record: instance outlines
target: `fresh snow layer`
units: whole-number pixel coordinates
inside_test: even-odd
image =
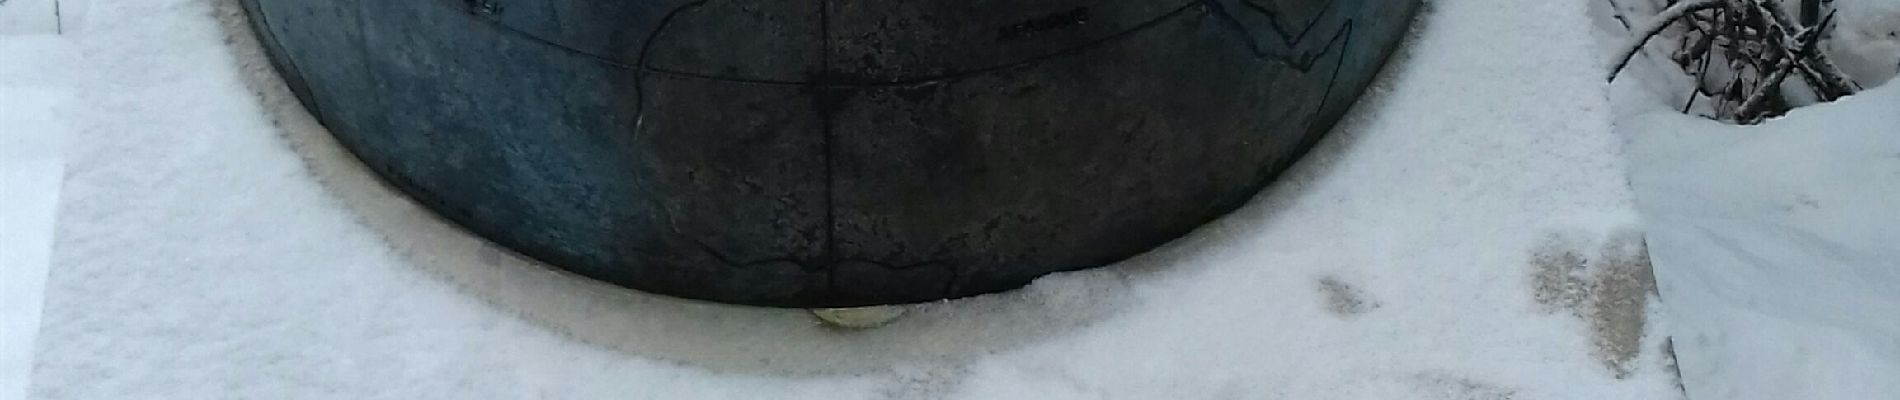
[[[59,32],[59,0],[0,0],[0,35],[45,34],[53,34]]]
[[[915,307],[887,327],[852,332],[819,325],[806,312],[714,305],[629,292],[550,271],[458,232],[376,182],[297,110],[245,34],[219,29],[242,25],[232,5],[204,0],[95,2],[76,40],[85,74],[79,97],[32,385],[35,398],[559,398],[1064,399],[1679,399],[1663,345],[1633,204],[1582,2],[1450,0],[1430,2],[1407,46],[1344,124],[1282,180],[1241,210],[1153,253],[1107,268],[1051,276],[1019,291]]]
[[[1832,6],[1836,11],[1836,23],[1825,43],[1825,50],[1839,66],[1842,71],[1863,86],[1871,88],[1891,81],[1896,74],[1900,74],[1900,0],[1832,0]]]
[[[1890,85],[1833,103],[1803,108],[1759,126],[1735,127],[1661,110],[1630,118],[1618,127],[1632,140],[1631,178],[1648,231],[1662,301],[1667,307],[1686,390],[1693,399],[1900,399],[1900,85]]]
[[[62,142],[68,134],[63,115],[73,95],[71,65],[75,61],[70,43],[52,35],[0,35],[0,55],[35,60],[31,62],[0,62],[0,399],[17,399],[25,396],[33,364],[34,338],[40,324],[42,295],[53,243],[55,218],[63,166]]]

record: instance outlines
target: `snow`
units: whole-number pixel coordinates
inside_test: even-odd
[[[1019,291],[915,307],[888,327],[854,332],[820,326],[806,312],[713,305],[629,292],[553,272],[458,232],[376,182],[294,106],[246,37],[219,29],[237,25],[231,4],[200,0],[95,2],[72,45],[83,57],[77,94],[31,389],[32,398],[668,398],[979,399],[1014,398],[1679,399],[1663,340],[1668,318],[1650,300],[1635,207],[1585,5],[1572,2],[1456,0],[1432,1],[1402,52],[1343,124],[1287,176],[1240,211],[1158,250],[1113,267],[1051,276]]]
[[[1611,88],[1617,131],[1630,142],[1630,177],[1649,238],[1655,273],[1688,397],[1696,399],[1890,399],[1900,388],[1900,293],[1892,289],[1900,286],[1900,212],[1894,199],[1900,199],[1900,87],[1875,85],[1900,68],[1900,40],[1886,35],[1900,28],[1900,3],[1889,0],[1836,0],[1839,25],[1826,45],[1837,63],[1870,90],[1834,103],[1798,108],[1786,116],[1752,127],[1731,126],[1677,113],[1691,84],[1683,72],[1661,57],[1669,50],[1648,52]],[[1598,8],[1600,42],[1620,41],[1624,30]],[[1655,12],[1629,7],[1629,16]]]
[[[1825,43],[1824,49],[1835,61],[1843,71],[1864,87],[1875,87],[1887,82],[1900,72],[1900,0],[1833,0],[1832,4],[1837,13],[1837,25]]]
[[[49,34],[58,33],[59,29],[58,0],[0,0],[0,35],[43,34]]]
[[[1900,87],[1890,85],[1833,103],[1804,108],[1760,126],[1736,127],[1660,111],[1632,117],[1619,126],[1632,141],[1632,179],[1648,229],[1656,276],[1670,315],[1685,385],[1692,399],[1883,399],[1900,395],[1900,390],[1900,303],[1900,202]]]
[[[33,63],[0,63],[0,113],[0,400],[24,397],[32,366],[33,345],[40,321],[42,293],[52,247],[54,224],[63,166],[62,142],[67,134],[65,122],[59,118],[72,98],[71,74],[61,72],[74,61],[68,42],[51,35],[0,36],[0,54],[37,60]]]

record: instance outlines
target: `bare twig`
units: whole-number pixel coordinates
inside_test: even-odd
[[[1707,55],[1714,44],[1718,36],[1711,33],[1714,29],[1706,28],[1700,23],[1692,23],[1688,28],[1693,32],[1698,33],[1697,38],[1692,45],[1685,45],[1678,61],[1679,65],[1686,67],[1696,59]],[[1698,22],[1692,13],[1690,19],[1693,22]],[[1685,40],[1689,39],[1689,35],[1685,35]]]
[[[1861,88],[1844,75],[1825,53],[1818,51],[1803,55],[1796,53],[1801,47],[1789,46],[1780,46],[1786,57],[1795,59],[1796,66],[1802,70],[1804,77],[1812,84],[1823,91],[1823,100],[1830,101],[1856,92]],[[1772,34],[1780,35],[1781,42],[1791,44],[1802,43],[1795,36],[1808,32],[1804,30],[1798,31],[1792,28],[1797,26],[1777,1],[1749,0],[1749,4],[1762,14]],[[1818,35],[1819,29],[1812,32]]]
[[[1697,102],[1707,98],[1709,117],[1749,124],[1757,123],[1769,116],[1785,113],[1790,106],[1789,95],[1798,94],[1792,86],[1784,88],[1791,76],[1800,77],[1798,84],[1812,90],[1815,100],[1832,101],[1862,89],[1853,80],[1842,73],[1820,48],[1822,37],[1832,26],[1835,14],[1825,9],[1822,1],[1804,0],[1800,23],[1791,17],[1780,0],[1670,0],[1670,4],[1652,20],[1632,30],[1629,43],[1618,50],[1609,71],[1608,79],[1613,81],[1649,42],[1659,36],[1669,36],[1678,42],[1671,59],[1696,81],[1695,88],[1681,106],[1684,113],[1692,113]],[[1678,23],[1684,26],[1680,33],[1662,34]]]
[[[1830,12],[1819,21],[1817,25],[1805,28],[1797,37],[1797,42],[1794,47],[1798,47],[1797,54],[1806,55],[1812,55],[1821,53],[1818,47],[1821,35],[1831,23],[1835,16],[1835,12]],[[1829,96],[1819,84],[1811,83],[1816,81],[1810,78],[1804,70],[1804,79],[1810,79],[1807,86],[1816,97],[1825,101],[1830,101],[1844,94],[1838,92],[1840,88],[1831,88],[1825,91],[1833,92],[1834,96]]]
[[[1756,87],[1755,92],[1751,95],[1740,105],[1736,114],[1738,120],[1744,123],[1756,123],[1764,115],[1763,104],[1770,93],[1779,92],[1781,84],[1793,68],[1793,62],[1783,57],[1776,65],[1775,71]]]
[[[1626,31],[1633,29],[1629,21],[1625,15],[1623,15],[1622,10],[1615,0],[1605,0],[1611,8],[1611,16],[1621,24]],[[0,0],[0,2],[4,2],[4,0]]]
[[[1712,63],[1713,52],[1709,51],[1706,46],[1701,46],[1701,53],[1702,55],[1698,72],[1693,76],[1694,82],[1692,89],[1681,111],[1683,113],[1689,113],[1697,98],[1701,94],[1706,93],[1703,89],[1703,80],[1707,73],[1709,64]],[[1707,43],[1712,42],[1714,36],[1705,34],[1703,43]]]
[[[1692,12],[1722,6],[1722,0],[1684,0],[1673,5],[1658,14],[1656,18],[1636,31],[1630,42],[1623,47],[1619,55],[1615,60],[1605,81],[1613,81],[1634,55],[1640,51],[1650,38],[1658,34],[1677,20]]]

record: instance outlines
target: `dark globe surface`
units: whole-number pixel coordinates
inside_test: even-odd
[[[1156,247],[1238,207],[1305,151],[1345,112],[1407,29],[1418,2],[1414,0],[242,0],[280,72],[308,109],[347,147],[389,182],[439,213],[488,239],[563,269],[631,288],[682,297],[764,306],[829,307],[928,301],[1006,290],[1052,272],[1102,266]]]

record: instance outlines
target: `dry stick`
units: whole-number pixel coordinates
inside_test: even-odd
[[[1637,30],[1636,34],[1623,50],[1613,65],[1605,81],[1613,81],[1634,55],[1640,51],[1650,38],[1658,34],[1675,21],[1694,11],[1716,7],[1722,5],[1722,0],[1686,0],[1671,6],[1658,14],[1654,20]]]
[[[1763,80],[1757,82],[1756,90],[1738,107],[1735,116],[1738,122],[1750,124],[1759,122],[1766,112],[1763,107],[1768,96],[1773,93],[1779,93],[1781,85],[1789,73],[1796,69],[1798,63],[1815,53],[1819,35],[1832,20],[1832,13],[1815,26],[1805,28],[1791,37],[1785,34],[1772,36],[1781,40],[1764,40],[1764,45],[1772,47],[1765,55],[1775,62],[1773,72]],[[1786,26],[1772,26],[1767,29],[1785,32]],[[1816,83],[1811,82],[1811,88]]]
[[[1838,67],[1827,54],[1818,50],[1820,36],[1832,22],[1836,12],[1830,11],[1816,26],[1804,28],[1812,32],[1802,32],[1810,35],[1802,41],[1806,43],[1803,49],[1807,52],[1813,62],[1818,64],[1818,68],[1827,74],[1831,78],[1836,80],[1835,84],[1843,84],[1843,87],[1849,95],[1864,88],[1840,71]],[[1771,5],[1776,13],[1778,20],[1785,20],[1786,14],[1779,3]]]
[[[1620,7],[1615,0],[1604,0],[1611,6],[1611,16],[1619,22],[1625,28],[1626,32],[1632,28],[1627,18],[1624,16]],[[0,0],[0,2],[4,2],[4,0]]]
[[[1792,54],[1795,58],[1795,70],[1800,71],[1810,90],[1822,101],[1832,101],[1844,96],[1853,92],[1854,87],[1842,86],[1840,81],[1832,81],[1822,76],[1818,70],[1805,64],[1811,57],[1820,53],[1818,49],[1819,36],[1832,21],[1834,14],[1831,13],[1816,26],[1803,28],[1801,32],[1795,34],[1793,44],[1786,46],[1781,46],[1782,54]],[[1850,83],[1846,78],[1840,78]]]
[[[1684,35],[1684,44],[1678,64],[1686,68],[1700,55],[1706,56],[1713,45],[1717,36],[1714,33],[1716,29],[1713,22],[1704,21],[1715,17],[1695,13],[1691,13],[1686,16],[1688,29],[1695,33],[1699,33],[1698,38],[1693,45],[1687,45],[1690,35]]]
[[[1805,77],[1818,86],[1827,87],[1831,93],[1822,100],[1831,101],[1843,96],[1852,94],[1861,88],[1857,84],[1840,72],[1837,66],[1823,52],[1815,51],[1805,57],[1798,57],[1792,46],[1781,46],[1784,56],[1798,59],[1796,64],[1802,71]],[[1795,32],[1790,27],[1800,26],[1794,24],[1780,4],[1773,1],[1748,0],[1757,10],[1768,17],[1765,22],[1769,23],[1771,29],[1779,31],[1783,43],[1799,43],[1789,35]]]
[[[1799,53],[1805,55],[1820,55],[1821,51],[1818,46],[1822,35],[1834,20],[1835,12],[1830,11],[1827,15],[1820,20],[1817,25],[1807,28],[1797,36],[1799,42],[1795,45],[1800,48]],[[1817,97],[1821,97],[1820,91],[1815,84],[1810,83],[1808,86],[1810,90],[1815,93]],[[1850,78],[1848,82],[1858,88],[1858,84],[1852,82]]]
[[[1720,11],[1707,16],[1698,11],[1685,15],[1690,32],[1698,33],[1693,45],[1684,45],[1678,64],[1687,69],[1693,63],[1698,63],[1697,72],[1692,75],[1692,87],[1680,112],[1688,115],[1700,95],[1714,95],[1704,88],[1709,66],[1713,61],[1714,52],[1712,47],[1717,37],[1716,23],[1711,21],[1722,17]],[[1691,35],[1684,35],[1685,44],[1691,39]]]
[[[1739,104],[1735,104],[1735,99],[1740,99],[1745,91],[1745,76],[1737,72],[1730,81],[1721,98],[1722,102],[1717,105],[1716,113],[1720,116],[1725,108],[1733,115],[1735,111],[1739,109]]]
[[[1685,45],[1678,62],[1683,68],[1687,68],[1694,63],[1700,62],[1696,73],[1692,74],[1692,87],[1680,112],[1685,114],[1689,113],[1698,99],[1699,95],[1705,94],[1704,81],[1707,75],[1709,65],[1712,61],[1714,53],[1711,48],[1715,38],[1713,23],[1705,23],[1704,18],[1716,18],[1716,16],[1705,16],[1695,13],[1691,13],[1685,17],[1689,21],[1688,29],[1698,34],[1693,45]],[[1685,44],[1691,39],[1690,35],[1684,35]]]
[[[1705,93],[1703,86],[1703,80],[1707,75],[1709,64],[1713,61],[1712,57],[1714,52],[1709,50],[1706,46],[1702,46],[1702,55],[1698,72],[1692,77],[1694,80],[1691,92],[1688,94],[1688,98],[1680,112],[1688,114],[1697,99],[1698,95]],[[1705,31],[1702,42],[1704,44],[1712,42],[1713,36]]]
[[[1755,92],[1741,104],[1736,115],[1737,120],[1745,124],[1751,124],[1758,121],[1762,113],[1761,107],[1768,94],[1772,92],[1779,92],[1781,84],[1793,68],[1793,62],[1786,58],[1782,58],[1776,65],[1775,72],[1768,76],[1764,83],[1758,86]]]

